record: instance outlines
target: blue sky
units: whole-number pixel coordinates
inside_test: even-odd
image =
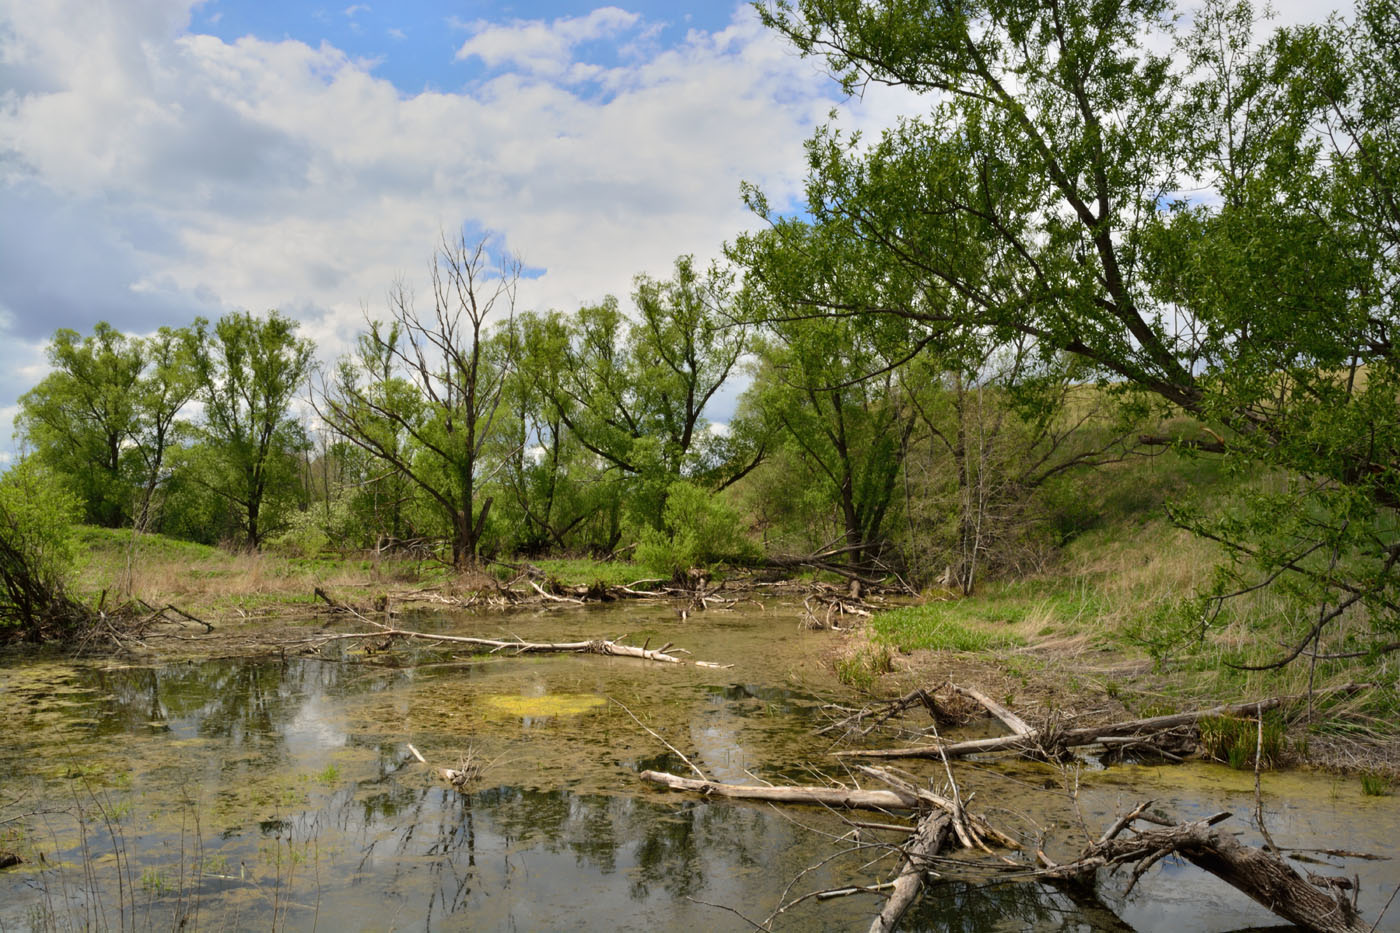
[[[532,271],[519,293],[519,308],[572,310],[610,294],[627,296],[636,273],[665,277],[680,254],[713,259],[725,241],[756,224],[738,197],[741,181],[757,183],[780,210],[798,205],[804,169],[803,143],[834,107],[844,129],[876,131],[919,106],[902,91],[873,87],[859,100],[843,100],[819,63],[799,59],[785,43],[761,27],[748,3],[554,2],[463,0],[315,3],[218,0],[0,0],[0,459],[6,455],[17,398],[45,374],[44,345],[59,326],[87,332],[100,320],[135,335],[231,311],[277,309],[297,319],[328,361],[347,349],[397,280],[423,293],[426,262],[443,231],[489,230]],[[1281,23],[1319,15],[1305,0],[1284,0]],[[713,417],[725,418],[732,392]]]
[[[518,307],[569,310],[611,294],[627,296],[635,274],[667,275],[679,254],[713,259],[725,241],[755,223],[739,199],[741,181],[757,182],[780,204],[796,202],[803,172],[802,142],[842,98],[816,63],[801,60],[761,26],[747,4],[524,2],[273,3],[226,0],[0,0],[0,295],[0,457],[20,394],[44,376],[43,345],[59,326],[87,332],[102,319],[135,335],[231,311],[277,309],[296,318],[327,361],[347,349],[398,279],[423,292],[426,262],[442,232],[489,230],[530,269]],[[852,127],[886,125],[896,112],[866,101],[847,107]]]
[[[354,57],[373,62],[372,73],[391,82],[405,95],[428,89],[451,90],[488,76],[493,71],[479,58],[455,60],[454,56],[475,27],[485,23],[548,22],[564,18],[582,19],[603,6],[596,2],[539,2],[495,3],[484,0],[400,0],[371,3],[310,4],[209,0],[191,13],[191,29],[232,41],[248,35],[271,41],[293,39],[315,46],[325,41]],[[723,29],[731,21],[735,8],[727,3],[685,4],[648,0],[642,3],[622,3],[618,8],[637,15],[649,41],[662,47],[672,45],[693,29],[711,32]],[[605,64],[616,64],[620,46],[610,38],[585,43],[576,50],[584,60]]]

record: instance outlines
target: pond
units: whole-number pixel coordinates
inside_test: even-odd
[[[733,664],[722,670],[592,656],[479,656],[418,646],[407,652],[348,642],[326,656],[186,661],[147,665],[29,661],[0,666],[5,728],[0,737],[0,849],[29,854],[28,862],[0,873],[0,930],[110,928],[604,930],[744,930],[805,892],[887,880],[895,864],[888,834],[866,829],[858,845],[838,814],[684,795],[642,785],[636,774],[648,768],[687,774],[687,765],[633,719],[633,714],[719,781],[812,784],[839,773],[827,740],[812,734],[828,717],[823,704],[857,702],[833,681],[827,662],[836,634],[798,631],[799,609],[774,605],[681,618],[665,604],[637,604],[495,617],[437,614],[399,620],[403,627],[476,636],[558,641],[629,635],[632,643],[673,641],[700,659]],[[1004,828],[1047,836],[1051,855],[1068,857],[1121,812],[1148,798],[1173,818],[1193,818],[1229,808],[1244,841],[1254,842],[1252,775],[1208,764],[1063,768],[1028,762],[968,762],[955,765],[962,792]],[[1122,878],[1100,884],[1100,900],[1032,884],[974,884],[954,867],[904,923],[909,930],[1230,930],[1278,923],[1274,916],[1190,865],[1166,861],[1124,898]],[[1396,797],[1363,797],[1357,780],[1290,772],[1265,777],[1267,825],[1281,845],[1392,854],[1400,829]],[[877,895],[802,900],[772,921],[775,929],[864,929],[880,907]],[[1396,862],[1356,860],[1314,852],[1314,871],[1360,876],[1362,914],[1374,921],[1400,876]],[[481,777],[460,793],[432,772],[467,762],[481,768]],[[905,762],[907,769],[941,783],[941,763]],[[1399,907],[1378,928],[1400,931]]]

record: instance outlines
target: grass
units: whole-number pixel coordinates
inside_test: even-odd
[[[381,585],[386,587],[426,581],[443,573],[436,568],[420,568],[416,561],[391,559],[285,557],[271,553],[232,552],[154,534],[142,534],[133,541],[132,531],[85,527],[79,530],[80,563],[76,575],[77,595],[95,606],[100,602],[112,605],[134,595],[157,607],[171,602],[191,613],[245,610],[263,607],[315,604],[314,587]]]
[[[1389,796],[1392,792],[1392,781],[1388,776],[1377,773],[1363,773],[1360,777],[1362,791],[1364,796]]]
[[[976,604],[967,601],[937,602],[899,608],[878,614],[871,624],[878,640],[906,653],[915,650],[979,652],[1021,644],[1024,640],[1013,632],[1005,630],[1006,620],[992,620],[975,618]]]
[[[1288,750],[1285,724],[1279,716],[1268,712],[1263,718],[1262,731],[1258,720],[1229,716],[1203,718],[1199,723],[1200,739],[1207,756],[1226,763],[1236,770],[1253,770],[1257,754],[1260,769],[1272,769],[1282,761]]]
[[[586,558],[540,559],[532,562],[560,584],[576,586],[591,586],[597,583],[613,586],[630,584],[649,576],[646,570],[632,563],[619,561],[603,561]]]

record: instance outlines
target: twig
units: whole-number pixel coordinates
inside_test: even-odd
[[[608,699],[620,707],[640,726],[674,753],[704,781],[710,781],[709,777],[685,755],[672,745],[660,735],[645,724],[622,702],[609,695]]]

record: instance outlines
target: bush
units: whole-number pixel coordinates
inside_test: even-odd
[[[741,562],[755,560],[760,555],[757,546],[745,536],[739,514],[716,495],[685,481],[678,481],[668,486],[661,530],[646,528],[642,530],[636,554],[637,561],[655,572],[668,576],[680,575],[692,567],[709,567],[722,562]]]
[[[81,510],[78,502],[53,476],[28,459],[13,467],[0,478],[0,639],[16,637],[36,641],[56,635],[87,617],[87,613],[67,596],[67,583],[75,562],[75,524]]]

